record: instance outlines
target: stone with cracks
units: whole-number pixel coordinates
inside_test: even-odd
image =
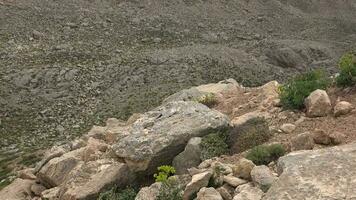
[[[229,127],[229,120],[226,116],[201,104],[194,102],[186,102],[180,101],[178,102],[170,102],[151,111],[146,113],[133,124],[131,132],[128,136],[119,140],[113,147],[116,155],[124,159],[131,169],[137,172],[144,171],[148,173],[154,173],[158,166],[171,163],[174,157],[183,151],[190,138],[195,137],[202,137],[214,131],[221,130]]]
[[[308,197],[307,199],[318,200],[330,200],[343,199],[352,200],[356,199],[356,147],[356,143],[346,145],[311,151],[302,151],[290,153],[290,154],[279,159],[278,166],[280,174],[281,173],[277,182],[273,184],[263,199],[266,200],[304,200]]]
[[[185,188],[183,196],[183,200],[188,200],[197,192],[202,188],[208,186],[209,181],[212,175],[212,171],[208,171],[206,172],[194,175],[192,178],[191,182],[187,184],[186,188]]]

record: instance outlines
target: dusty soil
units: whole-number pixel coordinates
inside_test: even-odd
[[[274,127],[272,130],[273,135],[267,143],[271,143],[276,142],[281,143],[289,143],[293,137],[301,133],[308,132],[312,132],[316,129],[320,129],[329,134],[337,132],[342,133],[346,136],[345,144],[356,141],[356,108],[350,113],[346,115],[342,115],[338,117],[334,117],[332,113],[325,117],[311,118],[305,117],[305,112],[297,110],[292,111],[290,110],[284,110],[281,108],[276,107],[268,109],[267,112],[271,113],[271,118],[267,120],[270,127]],[[244,114],[258,110],[265,100],[265,96],[261,94],[260,90],[253,88],[247,88],[243,90],[230,91],[221,95],[218,104],[213,108],[228,115],[231,120]],[[327,92],[332,102],[332,106],[335,106],[337,100],[342,101],[346,101],[355,106],[356,104],[356,87],[343,89],[342,88],[332,87]],[[278,131],[279,127],[285,123],[297,124],[294,132],[288,134]],[[236,154],[230,156],[226,155],[219,158],[222,161],[228,163],[235,163],[244,155],[240,154]],[[325,148],[325,145],[316,145],[316,148]],[[299,124],[295,123],[301,118],[305,119]]]
[[[274,79],[283,81],[293,74],[312,68],[321,67],[335,73],[337,59],[343,52],[356,48],[356,2],[352,0],[339,1],[329,0],[320,1],[298,0],[245,0],[237,1],[215,0],[140,0],[105,0],[101,1],[85,0],[0,0],[0,180],[7,175],[15,159],[27,165],[37,159],[31,153],[57,143],[62,143],[84,133],[94,124],[99,124],[108,117],[126,118],[132,113],[145,111],[159,104],[164,97],[182,89],[227,78],[233,78],[244,85],[249,86],[258,85]]]

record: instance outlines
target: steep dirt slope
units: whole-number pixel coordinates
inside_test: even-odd
[[[264,0],[163,0],[127,0],[123,1],[111,0],[95,1],[91,0],[0,0],[0,150],[0,165],[5,167],[14,158],[22,156],[29,164],[33,158],[30,154],[35,150],[44,148],[54,143],[68,140],[83,133],[86,129],[108,117],[126,118],[131,112],[141,112],[158,105],[162,98],[176,91],[195,85],[217,81],[230,77],[245,85],[257,85],[273,79],[282,81],[292,74],[311,68],[323,67],[334,73],[337,58],[344,52],[354,48],[356,43],[356,2],[352,0],[339,1],[327,0],[322,1]],[[0,176],[5,171],[0,169]]]

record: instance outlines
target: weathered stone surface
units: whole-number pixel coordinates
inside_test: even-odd
[[[3,200],[22,200],[31,199],[31,185],[35,183],[33,180],[28,180],[17,178],[12,183],[1,190],[0,191],[0,199]]]
[[[162,184],[163,183],[157,182],[148,187],[144,187],[140,190],[135,199],[136,200],[155,200],[157,197],[160,191]]]
[[[251,174],[250,174],[252,170],[255,166],[255,164],[251,161],[247,159],[243,158],[241,159],[240,159],[236,166],[233,167],[233,172],[234,176],[242,178],[246,180],[251,180]]]
[[[252,181],[257,185],[259,186],[262,191],[266,192],[274,182],[277,178],[270,170],[267,166],[263,165],[254,167],[251,173]]]
[[[115,185],[120,188],[128,185],[132,180],[132,175],[126,164],[117,162],[117,161],[107,159],[98,160],[89,162],[82,165],[76,169],[71,172],[68,179],[61,187],[61,199],[66,200],[79,199],[77,200],[96,199],[100,192]]]
[[[175,157],[172,163],[174,168],[176,169],[176,173],[178,174],[182,174],[187,173],[189,168],[195,167],[199,165],[201,162],[201,151],[200,147],[201,139],[202,138],[196,137],[190,139],[186,147],[185,146],[185,150]]]
[[[210,188],[203,187],[205,188],[201,188],[199,192],[197,194],[197,200],[223,200],[223,199],[218,191],[217,191],[212,187],[208,187]]]
[[[278,180],[269,190],[263,200],[303,200],[307,199],[318,200],[323,200],[346,199],[351,200],[356,199],[356,172],[356,144],[354,143],[343,146],[339,146],[331,148],[326,148],[318,150],[293,152],[279,159],[278,166],[281,173]]]
[[[317,130],[314,130],[312,134],[314,141],[316,144],[320,144],[327,145],[331,143],[331,139],[328,134],[324,131],[320,129],[315,129]]]
[[[344,101],[340,101],[342,102],[339,102],[335,105],[334,110],[334,116],[337,117],[343,115],[345,115],[351,112],[354,108],[352,104],[348,102]]]
[[[37,175],[38,178],[45,186],[50,187],[55,187],[61,184],[66,178],[73,168],[75,168],[81,161],[80,161],[83,149],[77,149],[79,150],[72,151],[62,155],[61,157],[57,157],[52,159],[46,164],[44,165]]]
[[[314,145],[315,145],[313,137],[311,133],[310,132],[306,132],[298,135],[293,138],[292,137],[291,144],[291,149],[292,151],[303,150],[308,150],[313,149]]]
[[[171,162],[175,156],[182,152],[190,138],[195,137],[200,137],[210,133],[212,130],[223,129],[229,127],[229,120],[226,116],[203,105],[195,102],[186,102],[180,101],[166,104],[146,113],[132,125],[132,130],[130,134],[124,138],[120,139],[113,147],[116,153],[119,157],[123,158],[132,170],[137,171],[155,172],[157,167]]]
[[[347,137],[345,134],[338,132],[333,132],[333,133],[329,135],[332,144],[337,145],[344,143]]]
[[[45,153],[44,157],[41,161],[37,163],[35,168],[34,170],[34,174],[37,174],[45,164],[52,159],[60,156],[64,154],[70,150],[71,149],[64,147],[66,146],[55,146],[50,149],[50,150]]]
[[[322,117],[328,115],[331,111],[332,109],[331,102],[328,95],[325,90],[320,90],[318,89],[311,93],[305,100],[305,105],[307,109],[307,116],[312,117]]]
[[[59,199],[60,189],[59,187],[55,187],[50,189],[49,189],[42,192],[41,197],[42,195],[43,199],[53,200],[57,200]]]
[[[234,196],[233,200],[261,200],[263,193],[264,192],[260,189],[256,187],[255,187],[250,183],[242,185],[241,185],[237,187],[235,191],[236,195]]]
[[[43,191],[47,190],[47,188],[40,184],[34,183],[33,185],[32,183],[31,190],[36,196],[40,196]]]
[[[199,91],[196,87],[193,87],[193,88],[182,90],[166,98],[163,102],[163,104],[170,103],[168,102],[183,101],[193,101],[200,98],[206,94],[208,94],[207,92],[203,92]]]
[[[248,122],[249,120],[261,118],[267,119],[270,118],[270,114],[266,112],[252,111],[254,112],[247,113],[241,116],[235,118],[231,121],[232,125],[236,128],[240,126],[242,126]]]
[[[234,190],[234,189],[236,189],[231,186],[227,184],[224,184],[224,185],[216,189],[220,194],[224,200],[232,200],[233,198]]]
[[[293,132],[296,128],[297,127],[293,124],[287,123],[288,124],[283,124],[280,128],[283,132],[289,134]]]
[[[197,192],[202,188],[207,186],[212,175],[212,171],[208,171],[203,173],[194,175],[190,183],[188,183],[184,191],[183,198],[184,200],[188,200]]]
[[[199,89],[197,90],[203,93],[212,93],[216,94],[223,93],[228,91],[232,91],[237,89],[240,87],[236,80],[232,79],[227,79],[217,83],[213,83],[209,84],[201,85],[195,88]]]
[[[21,170],[16,174],[18,174],[18,178],[24,179],[35,180],[37,178],[34,174],[34,168],[28,168]]]
[[[236,187],[243,184],[247,183],[247,181],[243,179],[238,178],[233,176],[224,176],[223,178],[224,182],[234,187]]]

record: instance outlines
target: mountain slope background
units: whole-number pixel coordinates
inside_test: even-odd
[[[7,174],[14,161],[26,164],[32,163],[36,158],[32,153],[57,143],[69,140],[83,133],[94,124],[99,124],[108,117],[127,118],[133,113],[145,111],[159,104],[163,98],[177,91],[196,85],[232,78],[247,86],[255,86],[275,79],[282,82],[294,74],[314,68],[324,68],[331,73],[337,72],[337,59],[345,52],[356,48],[356,2],[352,0],[337,1],[333,0],[267,0],[103,0],[99,1],[89,0],[0,0],[0,167],[0,180]]]

